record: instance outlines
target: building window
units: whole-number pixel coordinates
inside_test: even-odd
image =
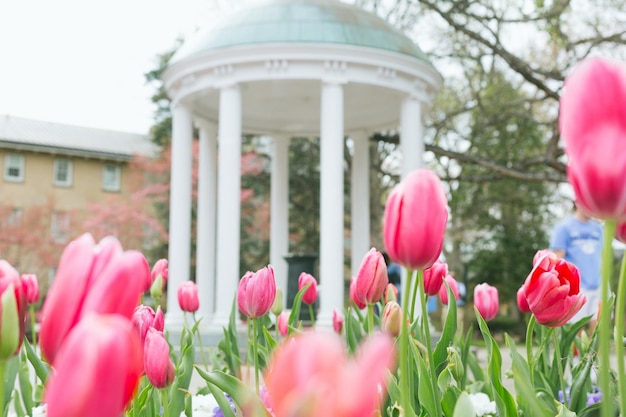
[[[56,243],[65,243],[69,240],[70,226],[70,217],[69,213],[65,212],[53,211],[51,216],[50,229],[51,236],[52,240]]]
[[[24,156],[19,154],[8,153],[5,158],[5,165],[4,178],[6,181],[17,182],[23,182],[24,178]]]
[[[71,160],[67,159],[54,159],[53,179],[53,183],[55,186],[68,187],[72,186],[73,164]]]
[[[120,191],[121,175],[121,169],[119,165],[109,164],[105,164],[103,168],[103,190],[115,192]]]

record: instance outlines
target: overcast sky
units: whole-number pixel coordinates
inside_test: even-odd
[[[170,49],[179,36],[188,36],[213,21],[219,10],[227,10],[244,0],[109,0],[105,1],[75,0],[1,0],[0,5],[0,113],[61,123],[141,133],[147,133],[152,121],[154,107],[150,101],[154,89],[145,84],[144,73],[156,68],[156,56]]]

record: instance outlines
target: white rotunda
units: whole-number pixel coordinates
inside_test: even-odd
[[[200,296],[200,313],[204,322],[219,326],[226,325],[239,280],[241,157],[242,134],[265,135],[273,139],[271,170],[270,263],[274,266],[278,286],[285,290],[287,283],[288,225],[288,143],[292,136],[319,136],[321,143],[320,247],[319,252],[320,307],[318,323],[330,323],[333,309],[342,310],[344,297],[344,142],[348,136],[354,143],[352,182],[352,269],[355,274],[363,255],[370,249],[369,230],[368,137],[375,132],[390,129],[399,130],[404,174],[421,167],[423,151],[423,118],[443,80],[424,54],[408,37],[374,14],[338,0],[270,0],[238,11],[218,24],[199,32],[185,42],[173,57],[163,76],[165,88],[171,100],[173,118],[169,242],[169,281],[167,322],[172,326],[183,322],[176,298],[176,289],[180,283],[189,279],[192,191],[192,135],[194,125],[199,129],[200,150],[197,198],[197,253],[196,278]]]

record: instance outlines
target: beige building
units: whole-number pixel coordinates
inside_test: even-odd
[[[83,225],[88,223],[91,216],[103,216],[102,211],[108,207],[115,214],[116,207],[133,193],[133,179],[139,177],[132,170],[131,162],[137,157],[154,157],[158,149],[143,135],[59,124],[4,115],[0,115],[0,241],[0,258],[6,259],[23,272],[32,272],[53,276],[58,257],[66,243],[77,234],[90,230],[80,230]],[[119,234],[112,223],[109,234]],[[107,230],[98,226],[99,232]]]

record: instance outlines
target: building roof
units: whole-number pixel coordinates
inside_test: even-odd
[[[221,23],[203,29],[186,41],[172,58],[173,63],[214,50],[242,45],[280,43],[319,43],[340,44],[386,50],[414,57],[430,64],[428,58],[418,46],[404,34],[384,20],[372,13],[350,4],[343,3],[338,0],[270,0],[243,9],[227,18]]]
[[[0,148],[49,153],[72,156],[79,156],[111,160],[128,161],[135,155],[148,156],[154,156],[158,148],[145,136],[139,134],[61,124],[6,115],[0,115]]]

